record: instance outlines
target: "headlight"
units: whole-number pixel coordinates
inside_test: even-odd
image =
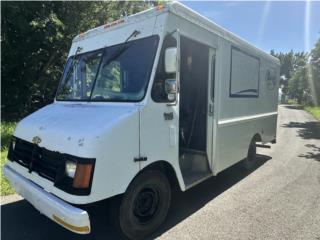
[[[74,162],[70,161],[66,161],[65,166],[65,174],[69,177],[74,178],[76,172],[77,164]]]
[[[78,157],[66,154],[56,157],[62,159],[64,165],[61,166],[59,172],[56,176],[54,186],[68,193],[76,195],[89,195],[91,191],[91,186],[93,178],[94,169],[95,163],[95,158],[86,158]]]

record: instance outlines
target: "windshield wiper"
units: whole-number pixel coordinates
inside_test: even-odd
[[[119,47],[110,57],[106,62],[104,65],[105,66],[109,64],[111,62],[118,58],[124,51],[128,49],[129,46],[127,44],[129,40],[133,37],[135,37],[140,34],[140,31],[134,30],[130,36],[126,39],[122,46]]]
[[[102,67],[106,66],[119,57],[129,46],[127,46],[128,41],[133,37],[135,37],[140,34],[140,31],[136,30],[135,29],[125,41],[122,46],[119,47],[109,58],[103,65]],[[91,90],[90,99],[92,99],[92,94],[94,90],[96,83],[97,78],[99,70],[101,67],[100,65],[98,68],[98,71],[94,80],[93,85]]]

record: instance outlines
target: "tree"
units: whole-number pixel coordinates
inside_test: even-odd
[[[53,1],[31,2],[1,2],[1,39],[2,57],[1,74],[2,80],[1,101],[2,118],[6,120],[18,119],[35,110],[49,103],[53,100],[56,90],[72,40],[76,35],[89,29],[117,19],[126,14],[132,14],[150,7],[158,3],[147,1],[126,1],[116,2],[110,1],[100,2],[78,1]]]
[[[289,81],[288,95],[293,99],[296,99],[299,104],[308,105],[310,105],[312,102],[310,87],[308,80],[308,71],[307,66],[303,66],[303,67],[298,68],[293,74]]]
[[[290,91],[289,86],[289,82],[292,77],[297,70],[301,67],[305,67],[307,60],[307,53],[303,52],[300,52],[294,53],[292,49],[289,53],[277,53],[273,50],[271,50],[271,55],[272,55],[278,58],[280,62],[280,76],[284,76],[283,77],[280,81],[280,85],[284,86],[283,87],[282,90],[283,94],[290,95],[288,96],[292,97],[292,91]],[[294,83],[292,86],[296,86]]]
[[[311,51],[310,58],[311,74],[311,78],[314,89],[315,99],[315,104],[318,105],[320,104],[320,38],[319,38],[316,43],[314,48]]]

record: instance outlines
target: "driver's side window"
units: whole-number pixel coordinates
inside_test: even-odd
[[[165,50],[168,48],[173,47],[177,47],[177,42],[173,35],[172,34],[168,34],[165,38],[163,44],[160,55],[154,81],[152,88],[151,96],[154,101],[157,102],[162,102],[164,103],[171,102],[168,98],[168,96],[165,90],[165,80],[168,79],[172,79],[176,78],[176,74],[175,73],[167,74],[165,70],[164,60],[165,56]]]

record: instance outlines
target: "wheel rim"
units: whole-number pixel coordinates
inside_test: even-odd
[[[159,194],[157,190],[153,188],[143,188],[139,193],[136,198],[134,202],[134,208],[133,212],[139,223],[144,224],[150,222],[155,215],[158,209],[159,205]]]

